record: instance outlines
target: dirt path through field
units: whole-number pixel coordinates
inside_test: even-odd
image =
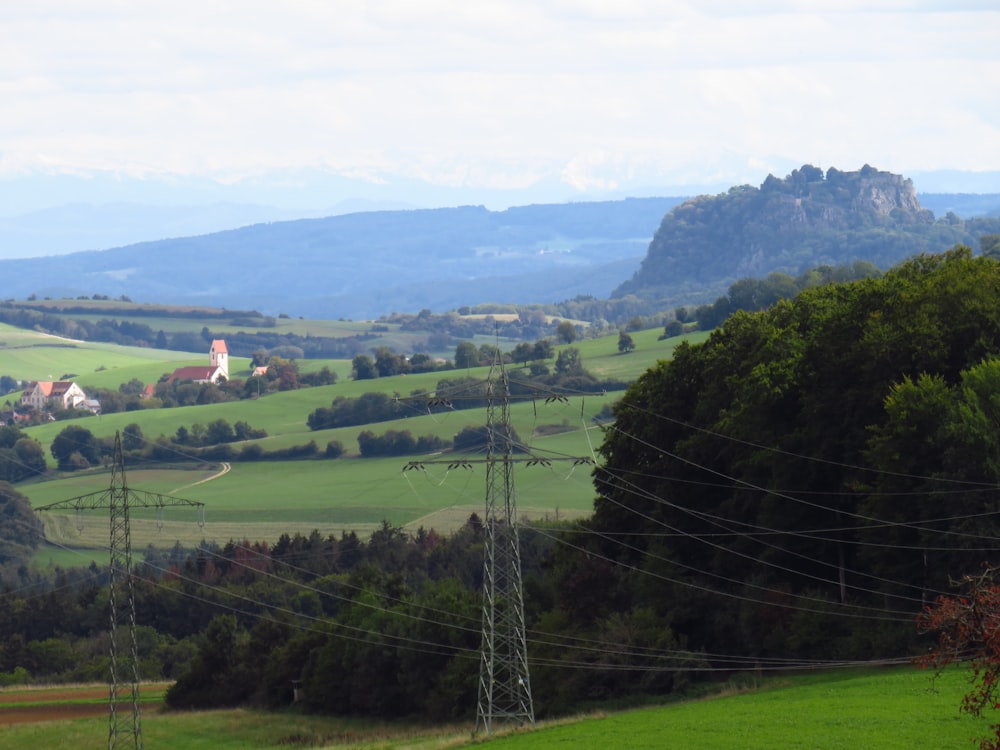
[[[231,464],[227,462],[223,462],[221,465],[221,469],[216,473],[206,478],[171,490],[168,494],[175,494],[184,490],[219,478],[228,473],[231,469]]]

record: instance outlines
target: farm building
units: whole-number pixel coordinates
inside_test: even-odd
[[[86,394],[74,381],[34,381],[22,393],[20,402],[22,407],[31,407],[37,410],[42,410],[55,407],[66,409],[75,408],[87,400]]]

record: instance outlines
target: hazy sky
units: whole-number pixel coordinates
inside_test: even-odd
[[[551,179],[582,195],[634,186],[761,182],[769,171],[781,176],[801,163],[855,170],[865,163],[902,174],[937,169],[1000,170],[1000,4],[993,0],[759,0],[755,2],[643,0],[408,0],[356,2],[333,0],[132,2],[127,0],[5,2],[0,31],[0,179],[27,174],[100,171],[156,179],[195,175],[232,183],[290,168],[319,168],[380,183],[411,177],[438,185],[478,188],[522,188]]]

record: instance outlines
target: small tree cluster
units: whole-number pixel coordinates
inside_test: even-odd
[[[361,457],[399,456],[417,453],[425,453],[450,447],[448,442],[434,435],[426,435],[416,438],[407,430],[387,430],[383,435],[378,435],[365,429],[357,437]]]

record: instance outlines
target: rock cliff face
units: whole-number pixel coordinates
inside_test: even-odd
[[[825,264],[836,265],[865,259],[885,268],[907,256],[928,250],[927,236],[935,216],[920,206],[911,180],[867,165],[856,171],[823,170],[807,164],[782,179],[769,175],[760,187],[740,186],[715,196],[700,196],[675,207],[664,218],[638,272],[615,291],[615,297],[631,293],[674,297],[679,286],[722,287],[744,276],[758,276],[777,271],[794,274]]]

